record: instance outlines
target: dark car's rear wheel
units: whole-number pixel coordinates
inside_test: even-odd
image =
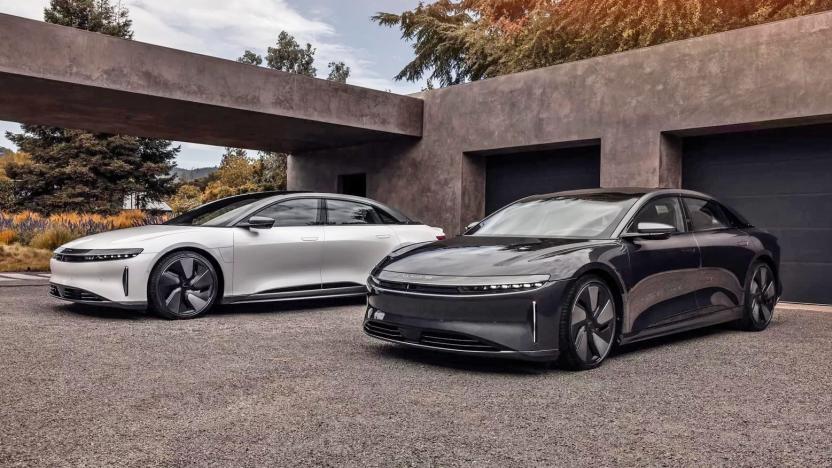
[[[216,301],[219,288],[218,275],[211,262],[201,254],[189,251],[174,253],[163,258],[154,268],[151,275],[149,288],[150,302],[155,312],[163,317],[170,319],[183,319],[194,318],[204,314],[209,311]]]
[[[562,304],[560,328],[561,365],[574,370],[584,370],[598,367],[608,355],[613,346],[617,331],[616,308],[613,293],[605,281],[596,276],[589,275],[579,279],[571,288],[566,301]]]
[[[749,331],[761,331],[768,327],[772,319],[777,299],[777,287],[776,278],[772,270],[767,264],[761,262],[754,265],[745,290],[745,303],[744,316],[740,323],[742,328]]]

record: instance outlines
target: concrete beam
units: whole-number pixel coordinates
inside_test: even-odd
[[[216,145],[295,152],[422,136],[422,103],[420,99],[281,72],[220,59],[6,15],[0,13],[0,120],[78,128],[95,131],[172,139]]]

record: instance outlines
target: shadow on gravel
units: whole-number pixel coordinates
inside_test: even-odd
[[[346,298],[329,298],[263,303],[235,304],[221,306],[212,311],[209,315],[250,314],[273,313],[302,313],[317,309],[337,307],[364,305],[367,300],[363,297],[348,297]],[[363,310],[356,315],[361,317]]]
[[[126,320],[134,321],[139,320],[154,319],[154,316],[143,311],[102,307],[84,304],[64,304],[56,306],[56,310],[63,313],[68,313],[85,317],[103,319]]]
[[[569,372],[560,368],[554,363],[529,362],[517,360],[483,357],[458,355],[414,348],[410,348],[393,344],[374,347],[373,352],[383,359],[390,359],[415,362],[420,364],[470,372],[498,374],[527,375],[536,375],[555,372]],[[652,339],[616,348],[608,359],[614,359],[618,356],[628,355],[662,347],[670,347],[674,345],[707,337],[737,331],[729,324],[723,324]]]
[[[614,356],[631,354],[660,347],[669,347],[683,342],[697,340],[709,336],[711,336],[738,331],[730,324],[721,324],[712,326],[651,339],[619,347],[614,350],[610,358],[614,359]]]
[[[459,355],[406,347],[393,344],[386,344],[381,346],[375,346],[372,350],[379,358],[414,362],[419,364],[470,372],[496,374],[525,375],[537,375],[556,369],[546,363],[529,362],[517,360]]]

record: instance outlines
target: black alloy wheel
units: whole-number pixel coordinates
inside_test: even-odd
[[[156,266],[151,277],[151,300],[154,310],[163,317],[171,319],[184,319],[197,317],[207,312],[213,305],[216,300],[219,287],[217,274],[211,262],[203,256],[195,252],[178,252],[162,259]]]
[[[777,289],[776,278],[770,267],[764,263],[757,263],[753,269],[753,273],[750,278],[750,281],[746,288],[745,312],[744,317],[741,323],[743,329],[751,331],[761,331],[767,328],[773,318],[773,314],[777,301]]]
[[[617,332],[616,305],[612,291],[602,279],[594,276],[588,276],[578,281],[573,287],[561,312],[560,346],[562,350],[561,361],[566,367],[575,370],[584,370],[598,367],[608,355],[613,347]]]

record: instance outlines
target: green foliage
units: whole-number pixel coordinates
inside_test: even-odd
[[[258,66],[262,65],[263,61],[263,57],[249,50],[246,50],[241,57],[237,58],[237,62],[242,63]]]
[[[259,152],[259,158],[255,164],[255,179],[258,186],[263,190],[285,190],[287,183],[287,155],[282,153],[266,152]]]
[[[266,56],[266,60],[268,67],[273,69],[313,77],[315,77],[317,71],[314,65],[314,57],[316,50],[308,42],[304,48],[298,44],[294,37],[285,31],[281,31],[277,39],[276,47],[268,47]]]
[[[100,213],[108,213],[120,210],[125,196],[131,193],[142,192],[147,200],[157,200],[173,192],[173,179],[168,176],[179,148],[172,148],[169,141],[138,138],[117,135],[93,134],[78,130],[24,125],[22,134],[7,134],[8,138],[31,156],[30,160],[5,164],[6,175],[14,181],[15,209],[27,209],[42,213],[73,211],[90,211]]]
[[[120,1],[118,6],[111,5],[109,0],[51,0],[49,7],[44,9],[44,20],[50,23],[62,25],[122,38],[129,39],[133,38],[132,22],[129,18],[127,9],[120,6]]]
[[[351,71],[350,67],[341,61],[342,62],[330,62],[328,65],[330,72],[327,79],[330,81],[333,81],[341,83],[346,83],[350,75]]]
[[[14,180],[11,206],[5,209],[28,209],[40,212],[75,211],[114,212],[121,209],[125,195],[135,192],[142,193],[146,201],[158,200],[172,193],[175,187],[172,178],[166,176],[175,165],[174,160],[180,149],[172,147],[171,141],[95,133],[51,127],[24,125],[22,134],[7,133],[7,137],[31,156],[31,161],[9,163],[6,170],[8,176]],[[79,28],[126,39],[133,38],[132,25],[125,7],[111,5],[110,0],[52,0],[44,12],[46,22]]]
[[[379,13],[372,18],[380,25],[400,28],[403,38],[413,42],[415,57],[395,78],[401,80],[418,81],[426,77],[444,86],[511,73],[709,34],[832,9],[832,0],[437,0],[401,14]]]

